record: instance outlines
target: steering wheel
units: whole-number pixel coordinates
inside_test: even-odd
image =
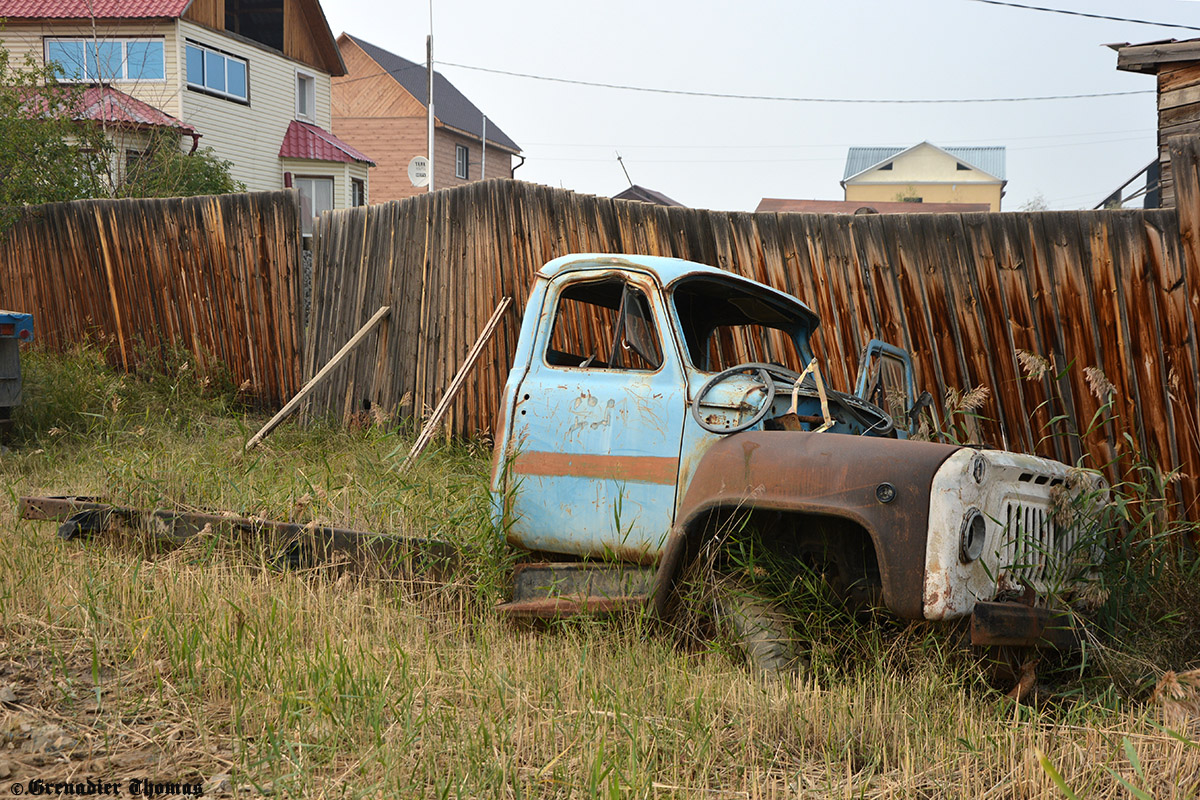
[[[793,381],[800,376],[782,367],[756,362],[747,362],[721,371],[708,380],[694,397],[691,404],[691,411],[697,423],[706,431],[718,434],[730,434],[748,429],[759,423],[771,409],[775,395],[775,384],[771,376],[775,374]],[[750,372],[754,373],[755,377],[764,384],[766,391],[766,399],[748,420],[730,428],[716,426],[709,423],[703,418],[700,409],[703,398],[717,385],[735,375]]]

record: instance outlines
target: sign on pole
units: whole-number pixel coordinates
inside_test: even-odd
[[[423,156],[416,156],[409,162],[408,169],[408,176],[411,182],[414,187],[423,187],[428,185],[430,181],[429,166],[429,161],[427,157]]]

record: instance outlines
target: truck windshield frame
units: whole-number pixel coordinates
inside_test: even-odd
[[[809,340],[818,323],[817,317],[799,302],[757,290],[755,286],[738,280],[706,275],[684,276],[669,286],[671,313],[675,316],[674,325],[680,338],[680,347],[691,367],[703,372],[716,372],[710,360],[713,333],[722,332],[724,339],[746,337],[740,344],[750,352],[769,347],[770,331],[777,332],[794,347],[795,353],[775,353],[775,359],[786,356],[789,361],[796,359],[796,364],[780,364],[793,369],[802,368],[812,357]]]

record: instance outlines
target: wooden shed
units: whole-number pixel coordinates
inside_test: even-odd
[[[1161,195],[1161,207],[1175,208],[1175,190],[1168,147],[1169,138],[1176,136],[1200,134],[1200,38],[1185,40],[1172,39],[1136,44],[1123,43],[1108,45],[1118,52],[1117,69],[1127,71],[1157,75],[1158,143]]]

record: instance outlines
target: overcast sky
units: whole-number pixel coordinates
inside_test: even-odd
[[[519,0],[432,0],[435,61],[548,77],[692,92],[848,99],[990,98],[1139,91],[1137,95],[1048,101],[902,105],[790,102],[679,96],[556,83],[441,65],[440,71],[522,147],[528,160],[515,174],[521,179],[598,195],[615,195],[629,185],[615,157],[619,150],[632,182],[660,191],[690,207],[752,211],[762,197],[840,199],[846,149],[854,145],[910,146],[924,140],[943,146],[1000,145],[1007,147],[1007,189],[1002,208],[1013,211],[1039,194],[1054,209],[1091,208],[1156,156],[1154,77],[1116,71],[1116,54],[1102,44],[1200,36],[1200,31],[1100,20],[983,4],[972,0],[792,0],[657,2],[650,0]],[[430,0],[322,0],[330,25],[410,59],[423,61],[430,24]],[[1026,4],[1200,27],[1200,3],[1193,0],[1013,0]]]

